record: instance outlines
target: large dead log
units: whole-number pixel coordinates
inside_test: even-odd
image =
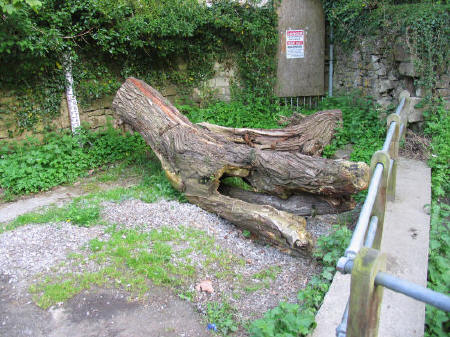
[[[269,205],[260,204],[230,197],[219,192],[221,181],[224,177],[233,176],[241,177],[259,192],[276,196],[281,200],[300,193],[316,194],[325,198],[346,198],[354,193],[367,188],[369,171],[366,164],[308,156],[299,152],[304,146],[297,146],[295,150],[287,151],[276,150],[269,146],[256,147],[251,144],[232,141],[229,135],[211,126],[201,126],[193,124],[155,90],[140,80],[129,78],[118,91],[113,103],[113,107],[122,120],[131,126],[142,135],[158,157],[167,176],[176,189],[185,193],[188,200],[207,210],[214,212],[278,245],[289,247],[293,251],[300,253],[311,250],[313,243],[311,236],[306,230],[306,223],[304,218]],[[282,139],[274,147],[283,148]],[[266,136],[263,131],[258,130],[254,133]],[[265,144],[260,139],[259,144]]]
[[[237,143],[246,144],[252,147],[260,149],[270,149],[280,151],[293,151],[300,152],[307,155],[316,156],[321,154],[324,146],[330,143],[338,123],[342,121],[342,114],[340,110],[328,110],[319,112],[315,114],[304,117],[300,123],[281,129],[273,129],[269,130],[263,129],[235,128],[228,128],[207,123],[198,124],[213,132],[223,134],[227,140]]]
[[[339,213],[353,209],[357,204],[350,198],[336,198],[324,196],[318,196],[301,192],[286,199],[282,199],[277,196],[250,191],[227,185],[221,185],[219,188],[219,192],[224,195],[250,203],[271,206],[279,210],[285,211],[296,215],[305,216],[313,215],[334,214]]]

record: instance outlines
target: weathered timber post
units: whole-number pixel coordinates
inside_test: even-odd
[[[394,134],[392,138],[391,145],[389,149],[389,153],[390,157],[393,161],[389,177],[387,195],[389,201],[395,201],[396,181],[398,161],[399,145],[401,135],[400,133],[401,119],[399,115],[395,113],[388,115],[387,122],[387,127],[389,128],[392,122],[396,122]]]
[[[381,254],[378,250],[364,247],[360,251],[354,261],[351,279],[351,291],[349,309],[349,315],[347,329],[347,337],[377,337],[378,333],[378,326],[381,304],[383,293],[383,287],[379,286],[375,286],[375,277],[379,271],[384,271],[386,266],[386,258],[385,254]]]
[[[376,167],[380,162],[383,166],[383,171],[377,195],[375,201],[371,216],[378,216],[378,224],[377,231],[373,245],[374,248],[378,249],[380,248],[383,229],[387,196],[387,191],[389,179],[389,171],[391,160],[389,154],[385,151],[378,151],[374,153],[371,159],[371,164],[370,168],[372,177]]]

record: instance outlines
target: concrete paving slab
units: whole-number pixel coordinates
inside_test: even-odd
[[[385,217],[384,232],[381,247],[382,252],[387,253],[387,272],[426,287],[428,260],[429,230],[430,217],[424,210],[424,206],[431,203],[431,171],[424,162],[400,158],[398,165],[396,201],[388,203]],[[379,333],[379,337],[422,337],[424,333],[425,305],[417,301],[400,294],[385,289],[381,311]],[[335,330],[340,322],[349,294],[350,276],[337,273],[320,309],[316,317],[317,327],[310,337],[330,337],[335,336]]]
[[[387,272],[396,276],[423,286],[427,285],[428,254],[430,217],[424,210],[424,206],[431,203],[431,169],[423,162],[400,158],[397,179],[397,193],[395,202],[389,203],[385,217],[384,235],[382,240],[381,251],[387,255]],[[379,333],[379,337],[418,337],[424,335],[425,312],[425,304],[395,292],[385,289],[381,311]]]
[[[338,272],[334,277],[328,292],[325,297],[323,303],[316,316],[317,327],[309,337],[331,337],[335,336],[336,327],[340,324],[350,293],[350,281],[351,275],[344,275]]]

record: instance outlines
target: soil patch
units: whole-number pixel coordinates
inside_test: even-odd
[[[148,300],[139,302],[128,302],[126,293],[116,289],[93,289],[80,293],[66,303],[59,306],[53,307],[46,311],[39,308],[29,301],[17,301],[16,297],[10,295],[14,290],[11,285],[3,280],[0,286],[1,290],[0,299],[0,336],[32,337],[61,337],[65,336],[78,337],[94,336],[99,337],[118,337],[141,336],[158,337],[181,336],[204,337],[211,336],[202,322],[200,315],[186,302],[176,297],[166,289],[153,286]]]

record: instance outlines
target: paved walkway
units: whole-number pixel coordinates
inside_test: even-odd
[[[385,220],[381,251],[387,255],[387,272],[420,285],[426,286],[428,259],[429,229],[430,217],[424,212],[424,206],[431,203],[431,170],[423,162],[400,158],[398,168],[396,201],[388,203]],[[422,337],[424,333],[425,304],[385,289],[381,311],[379,337]],[[336,273],[332,284],[316,317],[317,327],[311,337],[330,337],[335,336],[335,330],[340,322],[349,295],[350,275],[343,275]]]

